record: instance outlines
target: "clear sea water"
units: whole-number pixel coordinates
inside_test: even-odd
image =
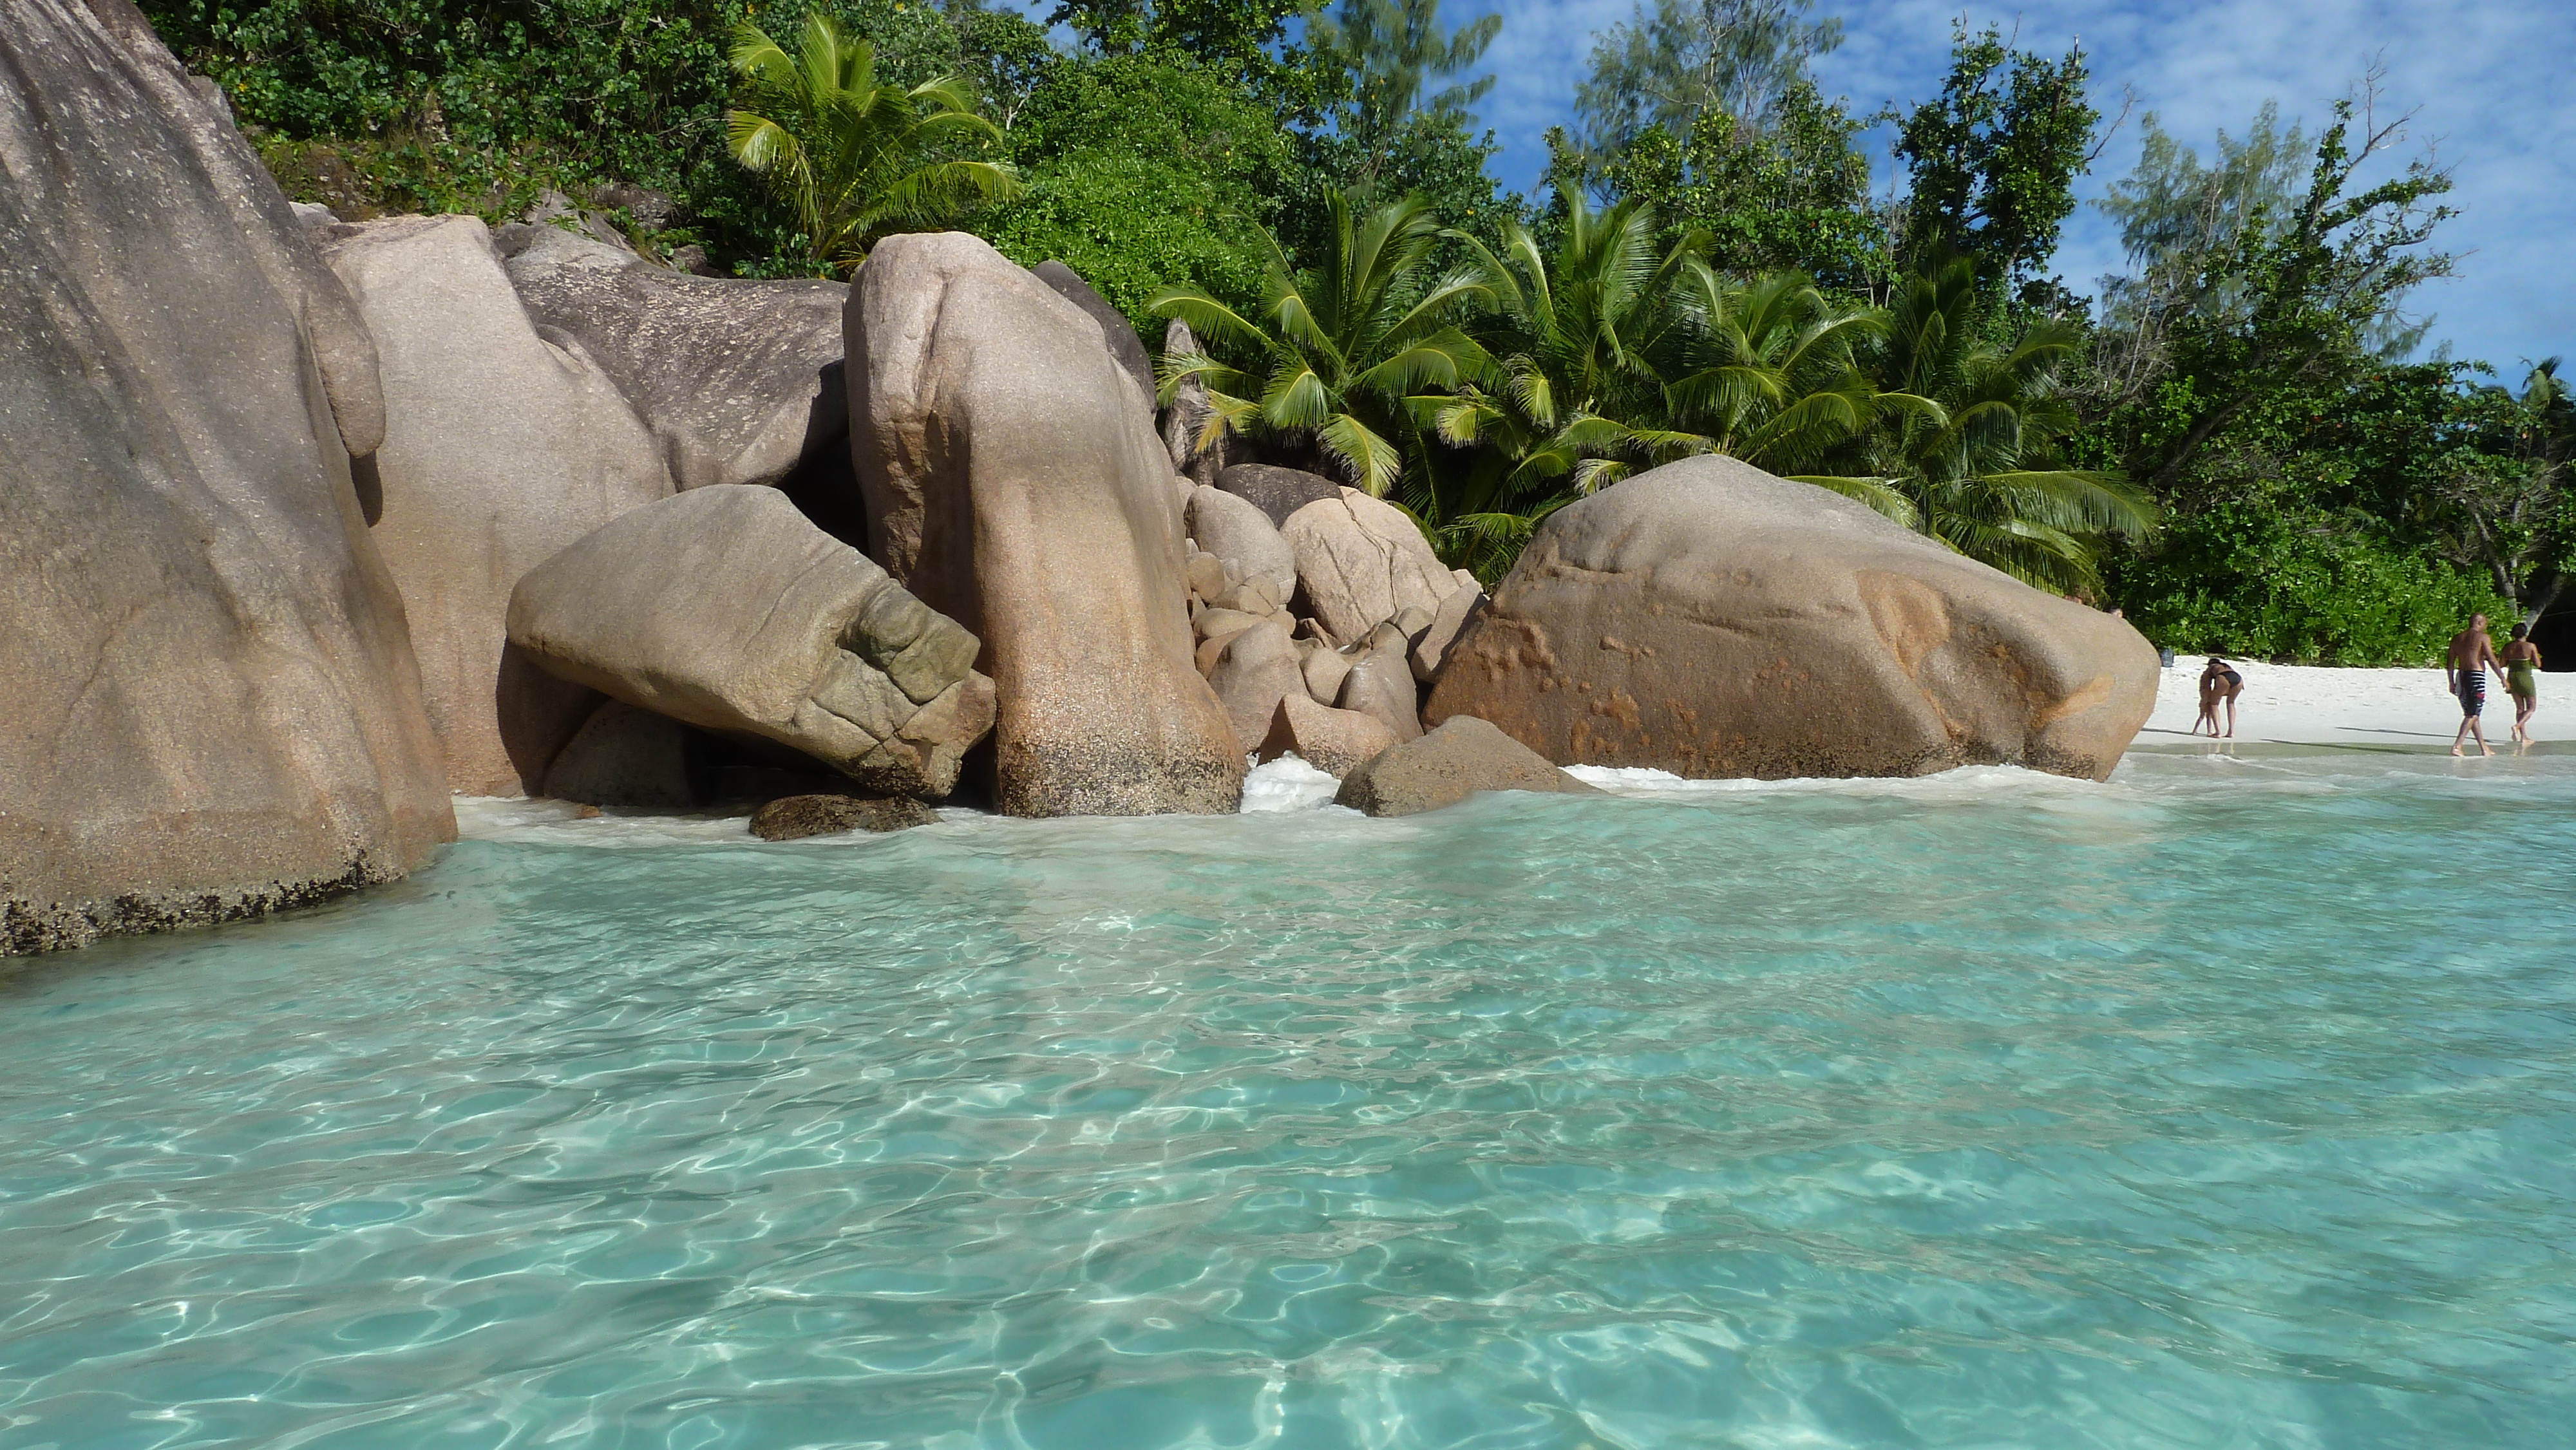
[[[0,1445],[16,1447],[896,1447],[1129,1450],[1175,1447],[2565,1447],[2576,1431],[2576,759],[2314,754],[2133,757],[2108,787],[1989,769],[1918,781],[1486,798],[1396,823],[1313,807],[1209,820],[1010,822],[960,815],[903,835],[763,846],[731,822],[556,819],[538,807],[475,807],[471,839],[410,883],[294,917],[17,964],[0,991]],[[1274,778],[1266,805],[1311,799]]]

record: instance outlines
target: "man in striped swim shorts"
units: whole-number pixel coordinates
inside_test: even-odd
[[[2463,711],[2463,719],[2450,754],[2461,757],[2464,742],[2473,734],[2485,756],[2495,753],[2483,738],[2481,717],[2485,693],[2485,669],[2491,665],[2501,673],[2504,668],[2489,639],[2487,617],[2481,613],[2473,616],[2468,629],[2454,636],[2446,656],[2446,678]]]

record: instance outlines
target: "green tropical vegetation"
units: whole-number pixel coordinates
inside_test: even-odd
[[[739,277],[847,273],[884,234],[927,227],[971,230],[1023,265],[1061,258],[1158,341],[1165,318],[1188,322],[1200,349],[1162,359],[1165,385],[1204,384],[1217,427],[1263,458],[1331,473],[1405,506],[1450,560],[1496,580],[1550,511],[1671,458],[1719,452],[1828,487],[2039,586],[2120,608],[2160,643],[2262,658],[2371,664],[2428,659],[2465,613],[2558,620],[2576,557],[2576,405],[2551,358],[2500,368],[2426,352],[2420,289],[2456,268],[2440,245],[2449,173],[2406,146],[2372,75],[2311,128],[2266,102],[2203,148],[2140,116],[2141,159],[2098,203],[2127,249],[2118,275],[2069,282],[2054,259],[2111,126],[2087,55],[1960,28],[1936,93],[1865,114],[1819,88],[1813,66],[1842,36],[1813,0],[1646,0],[1599,36],[1537,188],[1518,196],[1497,183],[1478,70],[1501,22],[1443,17],[1437,0],[1067,0],[1034,10],[968,0],[142,0],[147,15],[190,68],[212,79],[289,193],[355,217],[422,209],[516,220],[553,192],[619,226],[645,253]],[[1897,173],[1872,179],[1872,133]]]
[[[737,24],[729,59],[740,80],[725,122],[729,151],[743,167],[766,178],[794,212],[809,256],[837,270],[855,269],[877,239],[891,232],[945,229],[978,207],[1015,196],[1019,184],[1006,167],[942,152],[1001,139],[999,129],[977,112],[977,97],[958,77],[949,74],[908,87],[879,80],[872,44],[849,38],[829,13],[809,13],[794,55],[749,20]]]

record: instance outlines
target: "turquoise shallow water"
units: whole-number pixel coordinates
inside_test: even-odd
[[[290,919],[102,948],[17,969],[0,999],[0,1445],[35,1446],[1056,1447],[2557,1447],[2576,1431],[2576,756],[2482,762],[2352,754],[2254,759],[2135,757],[2107,788],[1991,770],[1915,782],[1689,791],[1651,799],[1486,797],[1440,816],[1374,824],[1334,811],[1196,821],[948,822],[896,837],[760,846],[730,824],[528,821],[503,813],[414,882]]]

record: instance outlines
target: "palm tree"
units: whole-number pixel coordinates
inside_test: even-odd
[[[1808,480],[1854,494],[1966,555],[2051,592],[2089,592],[2099,589],[2098,550],[2110,532],[2146,535],[2156,524],[2156,508],[2118,472],[2064,467],[2056,445],[2079,424],[2074,410],[2056,390],[2057,372],[2078,352],[2083,339],[2073,328],[2045,319],[2034,321],[2012,343],[1997,342],[1981,328],[1973,260],[1945,259],[1899,282],[1886,312],[1883,342],[1875,358],[1878,424],[1848,454],[1858,467]]]
[[[1462,236],[1496,305],[1492,349],[1501,355],[1491,377],[1470,380],[1453,398],[1420,400],[1444,440],[1482,453],[1434,515],[1448,549],[1480,576],[1503,569],[1547,512],[1646,467],[1692,454],[1725,453],[1778,472],[1811,465],[1875,416],[1874,390],[1853,370],[1851,348],[1873,325],[1871,313],[1834,306],[1803,277],[1787,273],[1739,285],[1714,272],[1700,256],[1705,239],[1693,233],[1658,254],[1654,210],[1634,199],[1595,214],[1577,188],[1560,189],[1562,224],[1552,254],[1520,226],[1508,228],[1499,258]],[[1827,484],[1867,497],[1872,485],[1832,478]]]
[[[1654,209],[1633,199],[1596,214],[1578,189],[1563,189],[1564,215],[1553,257],[1517,222],[1506,227],[1499,256],[1464,232],[1447,233],[1465,247],[1495,308],[1487,326],[1497,361],[1487,373],[1465,380],[1452,396],[1417,398],[1413,406],[1447,444],[1477,450],[1474,460],[1445,492],[1416,501],[1416,513],[1431,518],[1449,552],[1479,575],[1500,574],[1547,513],[1644,465],[1705,449],[1705,440],[1662,427],[1667,405],[1662,366],[1682,317],[1670,303],[1678,279],[1703,241],[1695,233],[1658,255]]]
[[[813,259],[845,271],[859,265],[878,238],[898,231],[937,229],[976,204],[1008,199],[1018,187],[1009,170],[995,163],[941,156],[954,145],[1000,139],[999,130],[975,111],[973,95],[958,78],[943,77],[909,89],[879,82],[872,46],[846,36],[830,15],[818,11],[807,17],[798,54],[791,56],[754,23],[736,26],[729,61],[740,79],[726,125],[731,155],[795,206]]]
[[[1407,401],[1428,388],[1450,389],[1490,368],[1490,360],[1454,319],[1489,304],[1484,288],[1468,275],[1428,275],[1440,229],[1420,197],[1408,197],[1358,218],[1341,191],[1328,188],[1326,252],[1315,268],[1294,269],[1275,238],[1265,237],[1270,252],[1257,324],[1191,283],[1166,286],[1148,304],[1157,314],[1178,317],[1207,342],[1259,360],[1241,371],[1205,353],[1166,357],[1162,381],[1164,398],[1191,377],[1206,385],[1212,415],[1201,444],[1210,446],[1225,433],[1261,433],[1280,441],[1308,445],[1352,485],[1380,498],[1425,456]],[[1225,390],[1256,378],[1262,384],[1257,400]]]

